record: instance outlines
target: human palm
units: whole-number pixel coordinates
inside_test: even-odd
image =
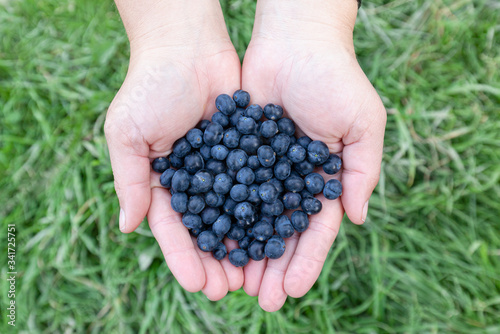
[[[174,141],[182,136],[202,119],[209,119],[215,111],[214,103],[216,96],[222,93],[235,91],[240,85],[240,62],[230,40],[205,47],[205,53],[191,53],[189,50],[166,56],[163,52],[146,52],[132,58],[126,79],[111,105],[108,111],[105,128],[115,180],[115,187],[121,205],[120,220],[125,221],[125,225],[119,228],[124,232],[131,232],[136,229],[146,215],[151,229],[162,250],[169,268],[182,286],[187,290],[192,292],[201,290],[212,300],[221,299],[228,291],[240,288],[243,282],[243,273],[241,269],[231,266],[227,258],[219,263],[210,254],[201,252],[187,230],[182,224],[180,215],[170,208],[170,193],[159,185],[159,174],[150,170],[150,161],[157,157],[169,155]],[[235,246],[228,243],[229,250]]]
[[[278,40],[257,36],[252,41],[246,53],[243,66],[242,85],[253,97],[252,103],[274,103],[282,105],[290,118],[294,120],[301,133],[326,143],[331,151],[343,157],[343,171],[336,176],[343,182],[343,194],[338,200],[330,201],[319,195],[324,208],[318,215],[310,216],[310,225],[307,231],[286,240],[287,250],[281,259],[257,262],[251,261],[244,269],[244,288],[249,295],[259,295],[259,301],[264,310],[273,311],[280,309],[288,296],[300,297],[310,289],[319,276],[328,252],[338,232],[344,211],[355,224],[364,223],[369,198],[378,180],[386,116],[385,110],[379,97],[359,66],[352,51],[330,41],[292,40],[294,39]]]

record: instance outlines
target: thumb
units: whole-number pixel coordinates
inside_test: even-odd
[[[349,143],[348,138],[343,140],[345,145],[342,152],[343,165],[342,178],[343,192],[341,198],[342,204],[349,219],[355,224],[363,224],[366,219],[368,209],[369,199],[379,179],[383,147],[384,133],[387,116],[384,107],[381,106],[371,113],[372,117],[368,120],[364,119],[365,126],[355,126],[348,132],[359,139],[353,142]]]
[[[134,231],[142,221],[149,209],[151,198],[149,150],[149,147],[138,128],[130,116],[125,107],[116,106],[108,111],[104,128],[110,154],[110,158],[113,171],[115,188],[120,204],[119,224],[121,232],[128,233]]]

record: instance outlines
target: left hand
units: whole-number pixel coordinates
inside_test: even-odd
[[[281,105],[303,134],[326,143],[331,151],[343,157],[343,171],[334,177],[342,179],[343,193],[339,199],[330,202],[321,195],[317,197],[322,201],[323,209],[319,214],[311,216],[309,229],[286,240],[287,249],[282,258],[275,260],[251,261],[244,269],[245,278],[244,289],[249,295],[258,296],[261,307],[267,311],[275,311],[281,308],[288,296],[300,297],[307,293],[319,276],[329,250],[337,235],[345,211],[353,223],[362,224],[366,218],[369,198],[379,179],[386,117],[386,111],[377,93],[363,72],[355,58],[352,36],[356,10],[356,1],[350,6],[344,3],[345,12],[354,11],[354,19],[346,22],[333,16],[327,18],[333,22],[331,26],[321,23],[329,8],[321,9],[323,16],[312,12],[321,8],[300,8],[301,4],[287,5],[286,10],[280,10],[278,1],[273,2],[260,0],[257,10],[253,37],[245,56],[242,75],[242,87],[252,95],[252,103],[262,104],[273,103]],[[303,15],[317,18],[310,21],[298,18],[290,19],[294,15]]]

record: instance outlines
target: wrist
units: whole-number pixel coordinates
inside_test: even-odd
[[[259,0],[257,5],[256,16],[254,26],[253,37],[277,40],[287,40],[320,41],[340,43],[351,49],[353,37],[352,38],[357,12],[357,0],[315,0],[313,6],[310,1],[300,0],[295,1],[283,0]]]
[[[183,1],[169,0],[159,1],[147,0],[143,1],[127,0],[115,0],[129,39],[131,52],[131,58],[138,57],[144,54],[150,55],[168,53],[173,54],[178,53],[185,57],[191,55],[203,55],[212,50],[214,45],[231,43],[227,32],[219,2],[215,0],[204,1],[203,6],[197,1],[187,0]]]

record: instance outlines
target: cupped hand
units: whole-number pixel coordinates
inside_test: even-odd
[[[335,177],[341,180],[343,187],[342,197],[332,201],[326,200],[322,195],[318,196],[324,207],[319,214],[311,216],[309,228],[301,234],[297,233],[286,241],[286,251],[281,259],[256,262],[251,260],[244,270],[244,289],[249,295],[258,296],[261,307],[268,311],[275,311],[281,308],[288,296],[300,297],[307,293],[319,276],[330,248],[337,235],[345,211],[353,223],[362,224],[366,218],[369,198],[379,179],[386,115],[385,109],[377,93],[356,61],[352,41],[348,33],[341,36],[337,32],[316,22],[311,27],[310,22],[297,21],[288,35],[286,26],[281,25],[278,31],[257,26],[243,63],[242,88],[251,94],[253,103],[263,104],[272,103],[282,105],[290,118],[294,120],[301,133],[327,144],[331,152],[340,155],[343,160],[343,170]],[[315,26],[320,29],[314,34]],[[294,34],[292,30],[301,31]]]
[[[160,246],[169,268],[180,284],[187,290],[193,292],[202,290],[210,300],[216,300],[225,296],[229,290],[239,289],[243,283],[243,269],[232,266],[227,259],[220,262],[214,259],[211,253],[201,252],[181,221],[181,216],[172,210],[170,204],[170,193],[159,185],[159,174],[152,171],[150,165],[151,159],[169,155],[175,140],[183,136],[202,119],[209,119],[215,111],[215,97],[222,93],[232,92],[240,87],[240,61],[227,35],[218,39],[212,36],[210,40],[195,40],[180,45],[158,46],[133,49],[128,73],[122,86],[110,106],[106,117],[105,132],[109,148],[116,189],[120,204],[120,231],[127,233],[134,231],[146,216],[153,234]],[[231,244],[227,244],[229,250],[235,247]],[[173,41],[164,35],[166,41]]]

